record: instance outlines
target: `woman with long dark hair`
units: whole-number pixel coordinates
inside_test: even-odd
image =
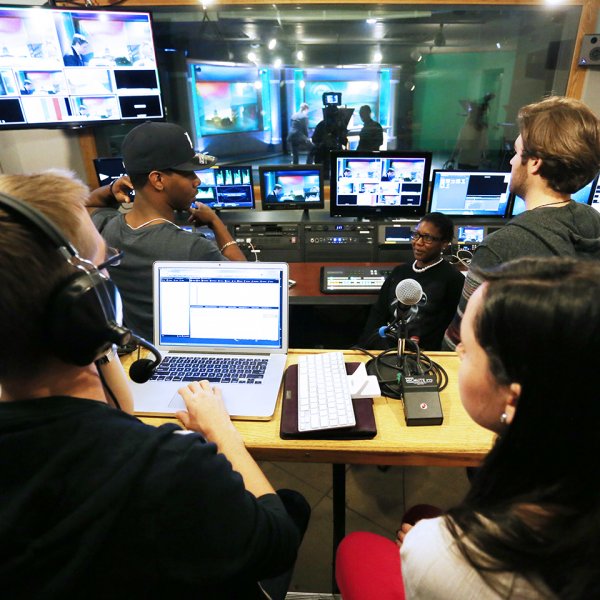
[[[553,598],[580,600],[600,597],[600,479],[597,466],[600,455],[600,387],[596,375],[600,361],[600,263],[557,258],[531,258],[507,263],[494,272],[485,273],[485,282],[470,298],[461,326],[459,387],[463,405],[475,422],[499,434],[496,443],[486,458],[463,502],[440,517],[420,521],[413,527],[405,523],[398,535],[406,598],[440,599]],[[347,549],[340,550],[346,566],[338,574],[344,599],[367,598],[356,589],[344,590],[343,574],[350,556]],[[370,585],[376,584],[378,574],[372,572]],[[399,598],[382,592],[378,598]]]

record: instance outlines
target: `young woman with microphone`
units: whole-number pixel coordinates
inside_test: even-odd
[[[439,350],[445,330],[455,313],[465,279],[456,268],[442,258],[442,254],[453,240],[454,226],[450,218],[440,212],[432,212],[422,218],[411,235],[414,261],[395,267],[382,286],[377,302],[373,305],[357,346],[366,349],[387,349],[396,345],[396,341],[390,337],[381,336],[380,329],[395,320],[397,304],[396,289],[399,283],[407,279],[415,280],[420,284],[427,300],[419,304],[418,311],[412,316],[408,325],[408,335],[417,338],[421,348],[427,350]]]

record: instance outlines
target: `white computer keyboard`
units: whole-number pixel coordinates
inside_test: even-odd
[[[298,431],[308,431],[329,429],[352,426],[356,424],[353,406],[348,382],[343,353],[338,351],[300,356],[298,362]]]

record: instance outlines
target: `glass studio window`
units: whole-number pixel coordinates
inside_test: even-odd
[[[226,161],[251,161],[289,153],[290,118],[304,102],[309,105],[308,118],[309,133],[322,118],[323,92],[341,92],[343,106],[354,109],[348,121],[348,148],[355,149],[362,124],[358,108],[369,104],[373,118],[384,127],[384,148],[433,152],[433,168],[449,167],[488,170],[507,170],[516,133],[517,109],[548,94],[565,94],[582,6],[464,5],[338,5],[253,5],[153,8],[154,32],[167,119],[181,124],[194,134],[197,147]],[[98,154],[119,155],[120,144],[128,128],[109,126],[97,129]]]

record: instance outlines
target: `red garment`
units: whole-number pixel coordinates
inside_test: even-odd
[[[376,534],[365,532],[354,532],[345,537],[338,547],[336,557],[336,581],[344,600],[405,600],[405,595],[402,577],[399,549],[395,542]],[[419,504],[414,506],[403,515],[402,522],[414,525],[418,520],[439,517],[443,511],[437,507],[426,504]]]
[[[394,542],[379,535],[368,532],[355,532],[346,536],[339,545],[336,556],[336,580],[341,593],[344,600],[405,600],[405,595],[402,579],[399,548]]]

